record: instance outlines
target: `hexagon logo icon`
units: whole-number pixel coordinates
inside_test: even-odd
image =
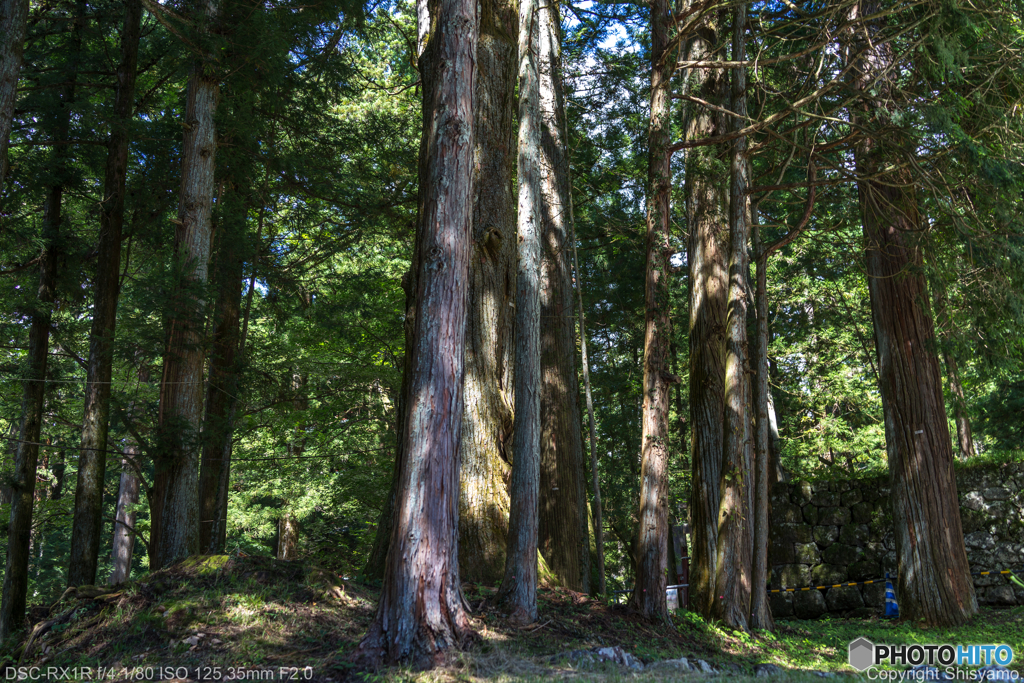
[[[851,666],[858,671],[862,672],[871,667],[874,662],[874,644],[863,636],[849,643],[848,649],[849,655],[848,661]]]

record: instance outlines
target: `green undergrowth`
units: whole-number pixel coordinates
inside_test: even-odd
[[[593,681],[711,680],[751,681],[756,663],[779,665],[785,681],[821,681],[819,672],[855,676],[846,663],[848,642],[862,636],[877,643],[1007,643],[1024,658],[1024,608],[985,610],[961,629],[923,629],[909,623],[870,619],[779,622],[776,633],[754,635],[722,628],[685,611],[675,613],[672,626],[646,624],[624,608],[563,589],[540,590],[538,622],[525,628],[515,628],[493,604],[494,589],[465,585],[476,636],[464,651],[452,654],[446,666],[423,673],[400,668],[374,672],[356,669],[352,655],[374,614],[377,590],[355,584],[343,584],[335,574],[303,565],[266,558],[217,556],[191,559],[115,590],[85,586],[52,605],[35,607],[25,640],[0,652],[0,666],[91,667],[94,681],[101,666],[106,680],[148,680],[441,681],[539,681],[554,678]],[[617,645],[646,664],[681,657],[704,660],[722,673],[710,676],[659,669],[636,674],[611,663],[577,668],[565,657],[570,651]]]

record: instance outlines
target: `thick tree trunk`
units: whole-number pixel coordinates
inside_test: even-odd
[[[556,1],[539,7],[539,94],[541,126],[541,230],[542,236],[540,297],[541,337],[541,428],[539,520],[538,541],[541,553],[561,585],[575,591],[589,592],[589,538],[578,387],[575,363],[575,339],[570,242],[570,186],[562,83],[560,13]]]
[[[459,451],[463,405],[463,364],[468,303],[474,137],[473,90],[478,29],[476,3],[469,0],[439,0],[431,15],[436,18],[420,60],[424,94],[420,181],[421,200],[418,233],[417,315],[403,440],[399,492],[383,587],[375,619],[360,646],[362,656],[372,662],[433,664],[462,642],[470,626],[460,591],[458,560],[458,501]]]
[[[905,147],[897,129],[865,137],[855,149],[859,199],[866,251],[866,264],[876,345],[891,486],[891,500],[897,552],[897,593],[903,618],[933,626],[963,625],[978,608],[967,559],[953,467],[953,457],[935,345],[934,323],[927,311],[927,288],[921,271],[922,253],[914,241],[922,229],[914,181],[909,172],[893,164],[892,153]],[[863,98],[859,107],[851,112],[853,121],[867,127],[884,118],[871,113],[886,106],[890,68],[895,59],[890,43],[867,44],[861,43],[860,67],[854,85]],[[861,14],[871,14],[872,8],[860,7]]]
[[[755,298],[757,335],[755,352],[750,355],[756,360],[754,402],[756,417],[756,429],[754,467],[755,490],[753,511],[754,541],[751,581],[751,628],[759,630],[774,630],[774,621],[769,607],[767,589],[768,571],[769,521],[769,472],[771,468],[770,442],[771,422],[769,417],[768,312],[767,283],[767,254],[762,253],[763,247],[756,207],[752,207],[751,214],[754,252],[757,256],[756,265],[756,293]]]
[[[732,143],[729,220],[730,232],[729,283],[727,301],[724,432],[715,574],[715,588],[712,615],[732,628],[749,630],[753,544],[751,509],[752,460],[751,395],[748,375],[747,350],[747,284],[749,269],[747,254],[749,233],[747,196],[748,168],[746,157],[746,139],[744,135]],[[730,119],[730,127],[736,132],[746,125],[746,71],[742,68],[732,69],[732,109],[738,115]],[[734,9],[732,57],[739,61],[745,60],[746,2],[740,2]]]
[[[287,512],[278,520],[278,538],[276,556],[278,560],[290,561],[298,559],[298,546],[299,528],[298,521],[291,513]]]
[[[920,272],[920,252],[910,241],[920,228],[915,194],[910,178],[892,172],[877,180],[863,180],[858,183],[867,256],[867,269],[875,333],[891,483],[891,497],[897,549],[898,594],[903,617],[933,625],[953,626],[963,624],[978,610],[966,554],[954,476],[952,451],[941,385],[941,375],[934,349],[934,326],[922,304],[927,291]],[[858,174],[874,177],[880,166],[868,142],[858,149]]]
[[[111,585],[119,585],[129,579],[135,542],[134,532],[136,519],[134,506],[138,503],[140,484],[133,467],[126,462],[123,462],[117,503],[112,548],[112,556],[113,570],[107,582]],[[127,453],[133,457],[137,455],[137,449],[128,446]]]
[[[671,154],[669,150],[671,127],[671,79],[674,69],[670,53],[668,30],[669,6],[666,0],[653,0],[651,7],[651,91],[649,137],[645,285],[645,338],[643,372],[642,447],[640,487],[639,524],[633,555],[636,563],[636,579],[629,606],[646,619],[668,621],[666,579],[669,564],[668,487],[668,440],[669,390],[673,379],[669,370],[669,349],[671,341],[668,257],[669,253],[671,174]]]
[[[199,550],[204,553],[223,553],[226,532],[222,517],[226,510],[219,505],[222,495],[222,482],[226,482],[229,464],[231,435],[238,388],[237,376],[239,371],[236,353],[239,347],[243,262],[240,244],[243,239],[248,206],[239,199],[236,192],[231,192],[225,203],[228,208],[223,219],[225,227],[219,241],[215,272],[218,295],[214,313],[214,331],[210,365],[210,373],[206,397],[202,452],[200,468],[200,509]]]
[[[16,100],[17,85],[21,71],[23,52],[27,29],[27,21],[29,10],[29,0],[1,0],[0,5],[0,34],[2,41],[0,52],[0,193],[2,191],[9,167],[8,154],[9,143]]]
[[[121,247],[128,165],[129,125],[133,111],[137,60],[141,30],[142,7],[140,0],[127,0],[121,42],[122,52],[117,74],[117,88],[106,165],[103,202],[101,206],[97,269],[94,284],[95,293],[90,341],[85,401],[68,575],[68,586],[95,584],[102,532],[103,492],[106,463],[113,354],[119,287]]]
[[[201,446],[200,432],[203,418],[203,376],[205,357],[202,335],[204,304],[202,297],[207,283],[212,227],[211,221],[216,149],[215,113],[219,96],[219,83],[207,60],[198,60],[194,66],[189,81],[186,107],[179,208],[174,247],[175,271],[178,279],[167,322],[167,339],[161,388],[159,416],[160,452],[157,462],[152,509],[151,567],[155,569],[199,551],[199,466]],[[217,11],[216,0],[207,0],[204,9],[206,21],[215,22]]]
[[[32,530],[32,519],[43,410],[51,315],[57,277],[61,217],[62,185],[56,185],[49,188],[45,202],[43,221],[44,248],[40,261],[40,279],[29,334],[29,347],[25,366],[21,426],[11,482],[12,496],[8,534],[7,558],[0,609],[0,642],[6,642],[11,635],[22,628],[26,605],[29,561]],[[69,98],[63,102],[65,121],[70,103]],[[66,121],[62,131],[66,137]]]
[[[470,306],[467,320],[459,511],[459,552],[460,574],[463,580],[494,585],[500,580],[505,564],[509,508],[508,479],[512,422],[512,385],[515,269],[517,260],[515,201],[513,193],[516,53],[516,2],[508,0],[486,0],[480,4],[480,37],[477,49],[478,74],[474,93],[475,149],[473,224],[474,251],[471,266]]]
[[[689,342],[690,355],[691,495],[692,541],[689,596],[691,608],[706,618],[711,616],[714,599],[721,464],[723,454],[726,302],[728,279],[726,257],[728,253],[727,228],[728,195],[720,169],[725,151],[719,147],[700,147],[688,151],[686,162],[686,198],[690,238],[688,248],[690,279],[690,319]],[[685,134],[688,141],[728,133],[723,115],[702,107],[691,107],[688,111]],[[693,73],[699,97],[715,104],[727,103],[725,70],[706,68]],[[694,36],[690,50],[691,60],[722,58],[712,51],[716,41],[714,19],[709,16],[706,30]]]
[[[541,212],[540,181],[541,127],[539,105],[538,41],[539,21],[537,0],[521,0],[519,11],[519,33],[518,234],[518,264],[515,305],[515,369],[514,378],[515,408],[508,544],[505,571],[499,591],[499,599],[510,611],[511,621],[521,624],[533,623],[537,615],[536,595],[538,558],[538,509],[541,423],[540,418],[540,230]]]

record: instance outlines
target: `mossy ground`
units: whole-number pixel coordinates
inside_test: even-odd
[[[560,678],[592,681],[698,679],[706,676],[657,671],[636,674],[610,664],[580,670],[551,656],[574,650],[617,645],[647,663],[684,656],[709,662],[731,681],[751,677],[755,663],[774,663],[787,671],[786,680],[820,680],[814,670],[855,675],[846,664],[848,643],[861,635],[880,643],[1007,643],[1022,658],[1012,666],[1024,666],[1024,608],[985,610],[961,629],[923,629],[909,623],[870,619],[779,622],[776,634],[751,635],[720,628],[684,611],[675,614],[673,626],[654,626],[636,618],[624,608],[564,590],[541,590],[538,622],[526,628],[514,628],[490,605],[493,589],[466,586],[478,637],[466,651],[452,655],[448,666],[428,672],[395,669],[373,673],[355,669],[350,658],[374,614],[376,590],[342,582],[329,572],[267,558],[222,556],[184,562],[130,584],[114,595],[72,599],[32,610],[31,621],[54,624],[26,649],[23,643],[2,653],[4,667],[20,660],[20,666],[92,668],[94,680],[100,667],[110,674],[103,680],[198,679],[197,672],[222,680],[268,680],[521,681]]]

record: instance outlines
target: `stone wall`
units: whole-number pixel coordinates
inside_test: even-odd
[[[772,489],[771,535],[769,553],[772,588],[813,586],[881,579],[880,583],[787,593],[769,593],[773,614],[777,617],[816,618],[826,613],[849,616],[866,616],[880,612],[884,606],[885,573],[896,574],[896,552],[889,501],[888,475],[866,479],[778,483]],[[957,483],[968,558],[972,572],[1012,569],[1024,577],[1024,463],[967,467],[957,470]],[[1002,605],[1024,604],[1024,590],[1013,586],[1005,575],[974,576],[979,604]]]

